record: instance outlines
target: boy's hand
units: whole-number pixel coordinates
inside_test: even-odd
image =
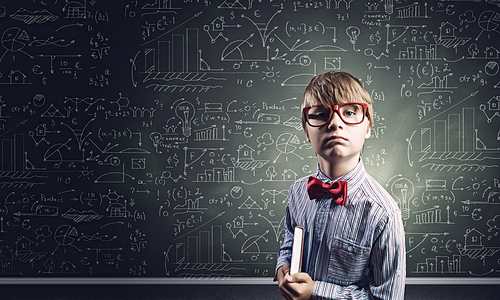
[[[277,277],[279,285],[279,289],[281,294],[285,299],[290,300],[306,300],[311,298],[313,292],[314,286],[314,282],[311,278],[307,273],[297,273],[293,275],[289,275],[289,265],[283,265],[278,271]]]
[[[287,277],[285,276],[289,276],[290,269],[290,265],[289,264],[285,264],[278,269],[277,274],[277,280],[279,285],[281,285],[282,281]]]

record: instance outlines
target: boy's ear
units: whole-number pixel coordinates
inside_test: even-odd
[[[310,138],[309,138],[307,129],[305,127],[304,130],[306,136],[306,140],[309,142],[310,142]]]
[[[371,135],[371,126],[367,126],[367,131],[365,135],[365,139],[369,139]]]

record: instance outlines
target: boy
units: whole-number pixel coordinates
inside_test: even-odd
[[[406,266],[404,230],[398,206],[388,193],[366,173],[360,156],[362,152],[365,139],[370,138],[370,129],[373,124],[373,113],[372,102],[368,93],[357,79],[345,72],[329,72],[313,78],[305,91],[302,104],[302,122],[307,141],[311,143],[318,159],[318,170],[314,176],[304,177],[293,183],[289,190],[289,201],[286,209],[285,238],[278,255],[276,274],[280,292],[285,299],[404,299]],[[289,274],[294,230],[295,226],[302,226],[305,230],[304,248],[301,273]]]

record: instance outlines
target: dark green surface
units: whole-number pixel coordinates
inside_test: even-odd
[[[152,10],[153,1],[40,1],[27,0],[0,2],[0,75],[0,138],[2,153],[0,177],[0,277],[30,278],[45,277],[107,277],[272,278],[281,241],[288,187],[296,179],[316,171],[317,161],[297,120],[304,87],[314,75],[341,68],[360,79],[374,100],[375,121],[362,158],[368,172],[391,194],[402,210],[406,233],[407,277],[469,277],[473,280],[500,276],[499,173],[500,151],[498,106],[499,90],[498,24],[500,7],[487,1],[262,1],[157,1],[170,6]],[[183,113],[193,114],[190,133],[182,129]],[[71,295],[69,287],[49,287],[34,296],[60,290]],[[101,288],[111,294],[137,287]],[[236,290],[228,287],[220,289],[230,295]],[[200,292],[195,286],[185,293]]]

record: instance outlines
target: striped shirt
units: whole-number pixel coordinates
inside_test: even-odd
[[[290,263],[294,228],[299,225],[305,228],[305,234],[302,272],[307,272],[315,282],[312,299],[404,299],[406,269],[405,238],[400,209],[385,189],[366,173],[361,159],[357,166],[353,171],[337,179],[348,181],[348,195],[346,204],[341,206],[332,201],[328,193],[315,200],[310,200],[306,190],[309,177],[303,177],[292,184],[289,190],[289,201],[286,209],[285,236],[283,244],[279,251],[276,270],[283,265]],[[316,177],[326,183],[332,183],[318,168]]]

